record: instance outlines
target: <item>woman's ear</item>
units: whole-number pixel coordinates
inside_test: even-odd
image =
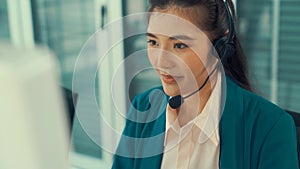
[[[227,29],[224,33],[224,34],[226,37],[229,33],[229,29]]]
[[[229,29],[227,29],[224,34],[224,36],[227,36],[229,33]],[[233,34],[232,37],[233,39],[235,36],[235,34]]]

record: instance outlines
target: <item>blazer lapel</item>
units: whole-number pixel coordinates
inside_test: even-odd
[[[226,169],[228,168],[233,169],[237,169],[244,168],[244,155],[243,151],[244,145],[243,146],[244,140],[244,129],[245,129],[244,125],[243,100],[243,96],[240,90],[243,90],[235,84],[228,76],[226,79],[227,88],[226,95],[226,99],[224,111],[221,118],[219,130],[220,138],[220,169]]]

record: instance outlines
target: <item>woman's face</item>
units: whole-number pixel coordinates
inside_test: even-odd
[[[147,33],[148,43],[148,54],[150,62],[157,71],[158,75],[159,75],[165,92],[170,96],[182,95],[184,96],[198,89],[200,85],[204,82],[214,63],[216,63],[216,57],[212,57],[211,50],[211,44],[205,33],[201,31],[197,26],[196,28],[194,21],[183,16],[171,10],[166,10],[169,12],[156,13],[152,13],[150,17]]]

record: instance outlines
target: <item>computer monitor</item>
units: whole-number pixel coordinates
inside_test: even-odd
[[[67,118],[61,88],[59,85],[59,67],[53,55],[47,49],[19,49],[0,42],[0,136],[0,169],[65,169],[69,168],[68,160],[68,156],[70,145],[70,137]]]

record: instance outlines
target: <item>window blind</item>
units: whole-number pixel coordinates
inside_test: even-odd
[[[273,58],[272,52],[273,48],[272,43],[276,40],[274,36],[273,31],[277,32],[276,36],[278,36],[278,45],[275,49],[278,55],[277,64],[278,64],[276,86],[277,84],[277,104],[283,108],[300,112],[300,65],[300,57],[298,56],[300,53],[300,49],[298,45],[300,42],[300,1],[296,0],[279,0],[279,6],[277,10],[274,7],[275,0],[239,0],[237,5],[239,22],[238,29],[241,36],[241,42],[245,50],[249,63],[249,67],[251,74],[251,81],[254,85],[257,93],[270,100],[272,93],[271,94],[272,66],[272,56]],[[273,26],[276,19],[278,22],[278,32]],[[278,12],[278,18],[274,18],[274,12]]]
[[[278,94],[278,104],[285,108],[300,112],[300,56],[300,46],[299,48],[300,40],[300,1],[296,0],[281,0],[280,3],[280,16],[279,20],[280,25],[279,34],[279,56],[278,60],[279,64],[278,79],[279,77]]]
[[[32,6],[34,25],[36,43],[40,43],[49,47],[57,56],[60,64],[63,86],[72,89],[72,81],[75,62],[84,44],[87,40],[95,31],[95,21],[94,0],[66,0],[62,1],[58,0],[31,0]],[[83,129],[76,116],[75,116],[72,135],[73,148],[75,152],[98,158],[102,157],[102,149],[92,141]],[[97,124],[91,124],[95,132],[101,132]],[[82,120],[88,121],[92,117],[84,116]],[[78,95],[78,102],[83,101],[82,96]],[[88,105],[85,110],[89,111]]]

